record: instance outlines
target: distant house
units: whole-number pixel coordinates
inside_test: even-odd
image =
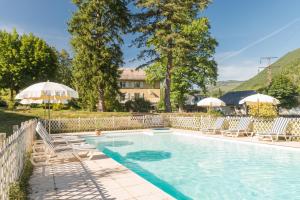
[[[257,94],[257,92],[253,90],[249,90],[245,91],[237,91],[229,92],[219,98],[226,103],[226,107],[225,107],[222,109],[225,114],[230,115],[242,115],[246,114],[246,110],[244,106],[239,104],[239,101],[248,96],[255,94]]]
[[[137,70],[130,68],[122,68],[121,71],[122,71],[121,76],[119,80],[120,91],[122,94],[120,98],[121,103],[124,103],[129,100],[133,100],[137,98],[143,98],[150,101],[153,105],[157,104],[159,102],[160,98],[160,82],[158,81],[152,85],[153,84],[150,84],[146,83],[146,74],[144,70]]]
[[[187,95],[186,98],[185,102],[184,109],[186,112],[196,112],[203,111],[203,108],[199,107],[197,107],[197,103],[204,98],[204,96],[200,94],[195,94],[193,95]]]

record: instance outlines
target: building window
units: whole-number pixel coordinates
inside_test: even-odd
[[[126,82],[120,82],[120,88],[126,88]]]
[[[135,99],[139,99],[140,98],[140,94],[138,93],[134,93],[134,97]]]
[[[127,100],[126,99],[126,93],[122,93],[120,96],[120,100],[123,101]]]
[[[140,82],[134,82],[134,87],[136,88],[140,88],[141,84],[140,86]]]

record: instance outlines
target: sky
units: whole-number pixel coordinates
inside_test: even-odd
[[[219,75],[218,80],[247,80],[258,73],[259,67],[265,67],[267,64],[266,60],[260,63],[260,57],[272,56],[273,57],[280,57],[289,52],[300,47],[300,0],[215,0],[204,13],[209,19],[211,23],[211,34],[217,40],[219,44],[216,50],[215,58],[218,63],[218,71]],[[46,40],[50,45],[55,47],[60,50],[65,49],[72,53],[72,49],[69,43],[70,35],[67,30],[67,23],[75,9],[70,0],[0,0],[0,29],[4,29],[10,31],[15,27],[19,33],[32,33]],[[137,55],[140,50],[135,47],[130,46],[133,35],[126,35],[124,38],[125,43],[123,47],[125,67],[135,67],[141,63],[137,61],[132,61]]]

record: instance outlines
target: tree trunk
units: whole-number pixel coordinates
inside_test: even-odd
[[[104,112],[106,111],[105,108],[105,103],[104,94],[104,90],[103,88],[99,88],[98,92],[99,92],[98,108],[99,113],[100,112]]]
[[[170,95],[171,89],[171,71],[173,67],[173,62],[172,53],[169,53],[168,56],[166,74],[165,95],[164,101],[165,105],[165,112],[172,112],[171,103]]]
[[[11,87],[10,89],[10,100],[13,101],[14,99],[14,91]]]
[[[179,104],[179,111],[180,113],[184,112],[184,109],[183,104]]]

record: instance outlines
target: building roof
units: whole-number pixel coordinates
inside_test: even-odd
[[[146,75],[145,71],[140,69],[141,70],[137,70],[133,68],[122,68],[121,71],[122,71],[121,75],[120,80],[144,80],[146,79]]]
[[[196,105],[198,101],[199,101],[204,98],[203,95],[197,94],[193,94],[195,95],[186,95],[185,105]]]
[[[257,94],[257,92],[253,90],[249,90],[245,91],[239,91],[229,92],[219,98],[227,104],[225,105],[232,105],[236,106],[239,105],[239,101],[248,96],[255,94]]]

